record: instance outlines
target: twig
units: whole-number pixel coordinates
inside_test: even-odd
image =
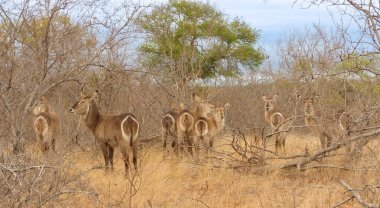
[[[56,166],[44,166],[46,165],[38,166],[32,166],[20,169],[11,169],[7,167],[2,164],[0,164],[3,169],[4,167],[4,169],[9,171],[15,174],[15,172],[22,172],[33,169],[41,169],[41,168],[43,169],[46,168],[44,169],[49,168],[59,168]]]
[[[351,194],[360,204],[366,207],[371,208],[380,208],[380,205],[366,202],[363,200],[359,193],[356,192],[349,184],[342,180],[339,180],[339,181]]]
[[[306,157],[310,156],[309,154],[305,153],[303,154],[292,155],[286,156],[277,156],[269,157],[265,158],[268,160],[279,159],[285,159],[283,160],[289,159],[293,159],[303,157],[303,158]]]
[[[190,197],[185,197],[195,201],[199,202],[205,206],[205,207],[209,208],[209,207],[206,203],[199,199]]]
[[[44,168],[45,165],[42,165],[42,166],[39,173],[37,177],[34,181],[31,186],[33,187],[40,178],[41,178]]]
[[[320,150],[315,153],[309,157],[301,159],[302,160],[294,160],[288,163],[284,164],[280,166],[280,169],[286,169],[292,167],[296,167],[300,170],[301,166],[305,165],[313,161],[321,156],[326,155],[326,153],[328,153],[332,151],[334,151],[352,142],[362,139],[374,136],[380,134],[380,129],[378,129],[378,130],[370,132],[355,136],[350,137],[343,141],[340,141],[326,148]]]
[[[344,204],[354,198],[353,196],[350,197],[342,201],[337,204],[336,204],[333,206],[331,207],[334,208],[338,207]]]
[[[350,171],[354,171],[358,172],[363,171],[380,171],[380,170],[375,168],[373,169],[364,169],[356,168],[352,168],[341,166],[334,165],[330,164],[317,164],[319,165],[314,165],[305,167],[300,169],[301,171],[306,170],[317,168],[327,168],[340,169]]]

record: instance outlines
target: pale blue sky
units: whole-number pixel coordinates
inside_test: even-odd
[[[261,35],[259,43],[271,57],[275,56],[275,48],[277,40],[281,38],[284,34],[290,30],[297,29],[301,30],[306,27],[310,27],[314,24],[318,24],[322,26],[330,27],[334,24],[329,10],[325,6],[317,7],[303,8],[300,3],[293,4],[294,0],[216,0],[211,0],[210,3],[229,16],[232,17],[238,16],[253,27],[261,31]]]

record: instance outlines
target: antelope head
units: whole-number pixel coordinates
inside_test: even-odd
[[[304,101],[304,112],[306,117],[310,117],[315,116],[316,112],[315,114],[315,109],[314,107],[316,103],[318,100],[312,97],[308,97],[310,98],[305,98]]]
[[[262,98],[265,104],[264,105],[265,112],[274,112],[276,110],[276,106],[278,95],[276,94],[272,97],[268,97],[264,95],[263,94]]]
[[[200,112],[198,113],[204,114],[201,116],[205,116],[212,112],[216,107],[212,104],[210,103],[206,100],[198,96],[194,93],[192,95],[192,100],[195,104],[197,109],[196,110]]]
[[[86,96],[82,91],[81,94],[81,99],[75,103],[71,109],[70,110],[71,113],[73,113],[81,115],[86,115],[89,111],[89,110],[91,103],[95,101],[98,97],[98,92],[96,89],[92,96]]]
[[[224,106],[218,107],[213,107],[213,109],[211,113],[209,114],[211,114],[217,119],[215,120],[222,121],[225,119],[225,110],[227,110],[230,106],[229,102],[228,104],[227,102]]]

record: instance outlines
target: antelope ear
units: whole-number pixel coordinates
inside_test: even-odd
[[[185,104],[181,102],[179,105],[179,110],[181,111],[186,109],[186,108]]]
[[[262,95],[262,98],[265,103],[267,100],[268,100],[266,96],[264,95]]]
[[[203,100],[201,98],[194,93],[192,95],[192,100],[195,102],[200,102]]]
[[[273,96],[273,100],[275,100],[276,101],[278,97],[278,94],[276,94]]]
[[[91,98],[91,100],[99,99],[98,98],[99,96],[98,92],[99,94],[98,90],[95,90]]]
[[[81,98],[85,98],[87,96],[82,92],[82,90],[80,94]]]
[[[230,106],[230,104],[229,103],[225,103],[224,108],[225,110],[229,108]]]

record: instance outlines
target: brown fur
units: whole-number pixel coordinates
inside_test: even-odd
[[[322,126],[320,121],[319,120],[319,116],[316,111],[315,106],[318,100],[316,97],[310,97],[312,98],[308,98],[304,99],[304,105],[305,123],[313,134],[319,138],[321,143],[322,148],[324,148],[328,147],[332,143],[333,137],[328,131],[327,128],[326,128]]]
[[[55,143],[60,134],[60,119],[58,115],[54,112],[53,112],[52,108],[44,96],[41,99],[33,110],[33,112],[36,116],[34,123],[34,128],[35,132],[40,148],[43,153],[49,150],[51,148],[55,152]]]
[[[213,146],[214,140],[216,135],[224,128],[225,124],[225,110],[229,109],[230,104],[227,102],[224,106],[215,108],[211,113],[209,113],[207,117],[198,117],[195,122],[194,129],[194,139],[196,151],[199,152],[200,144],[201,143],[203,143],[205,147],[206,145],[207,153]]]
[[[168,136],[170,135],[173,139],[172,144],[172,148],[175,148],[177,145],[177,128],[176,121],[178,117],[178,112],[174,111],[168,111],[161,120],[162,130],[162,136],[163,144],[163,148],[166,148]]]
[[[178,144],[179,142],[182,149],[184,145],[188,146],[188,150],[192,153],[192,147],[193,143],[192,138],[192,131],[195,118],[199,116],[206,115],[209,113],[214,106],[205,100],[201,98],[193,93],[192,98],[192,103],[190,107],[190,111],[182,102],[177,108],[175,108],[165,114],[161,121],[162,129],[162,133],[163,147],[166,148],[167,143],[168,135],[171,135],[173,139],[172,147],[176,149],[180,146]]]
[[[277,110],[277,99],[278,95],[274,95],[273,97],[268,97],[264,95],[263,94],[262,98],[265,104],[264,103],[264,108],[265,112],[264,115],[265,119],[271,126],[272,130],[275,134],[273,135],[275,139],[275,153],[278,154],[280,149],[282,149],[282,152],[286,154],[285,143],[287,133],[285,132],[278,132],[287,129],[288,125],[289,124],[284,124],[285,119],[283,115]]]
[[[181,148],[185,147],[186,145],[188,150],[191,154],[192,152],[193,140],[192,136],[193,132],[194,119],[195,115],[190,111],[186,109],[180,112],[178,116],[177,123],[177,128],[178,144],[179,142]]]
[[[98,96],[98,92],[96,90],[91,98],[82,94],[82,99],[71,108],[71,112],[82,115],[86,125],[92,132],[95,136],[95,138],[101,149],[104,157],[106,169],[110,165],[113,169],[113,159],[114,149],[119,146],[124,158],[126,172],[129,168],[129,156],[130,148],[132,148],[134,168],[137,168],[137,159],[139,140],[138,136],[139,132],[139,124],[134,115],[129,113],[125,113],[115,116],[103,115],[99,113],[98,108],[95,102]]]

